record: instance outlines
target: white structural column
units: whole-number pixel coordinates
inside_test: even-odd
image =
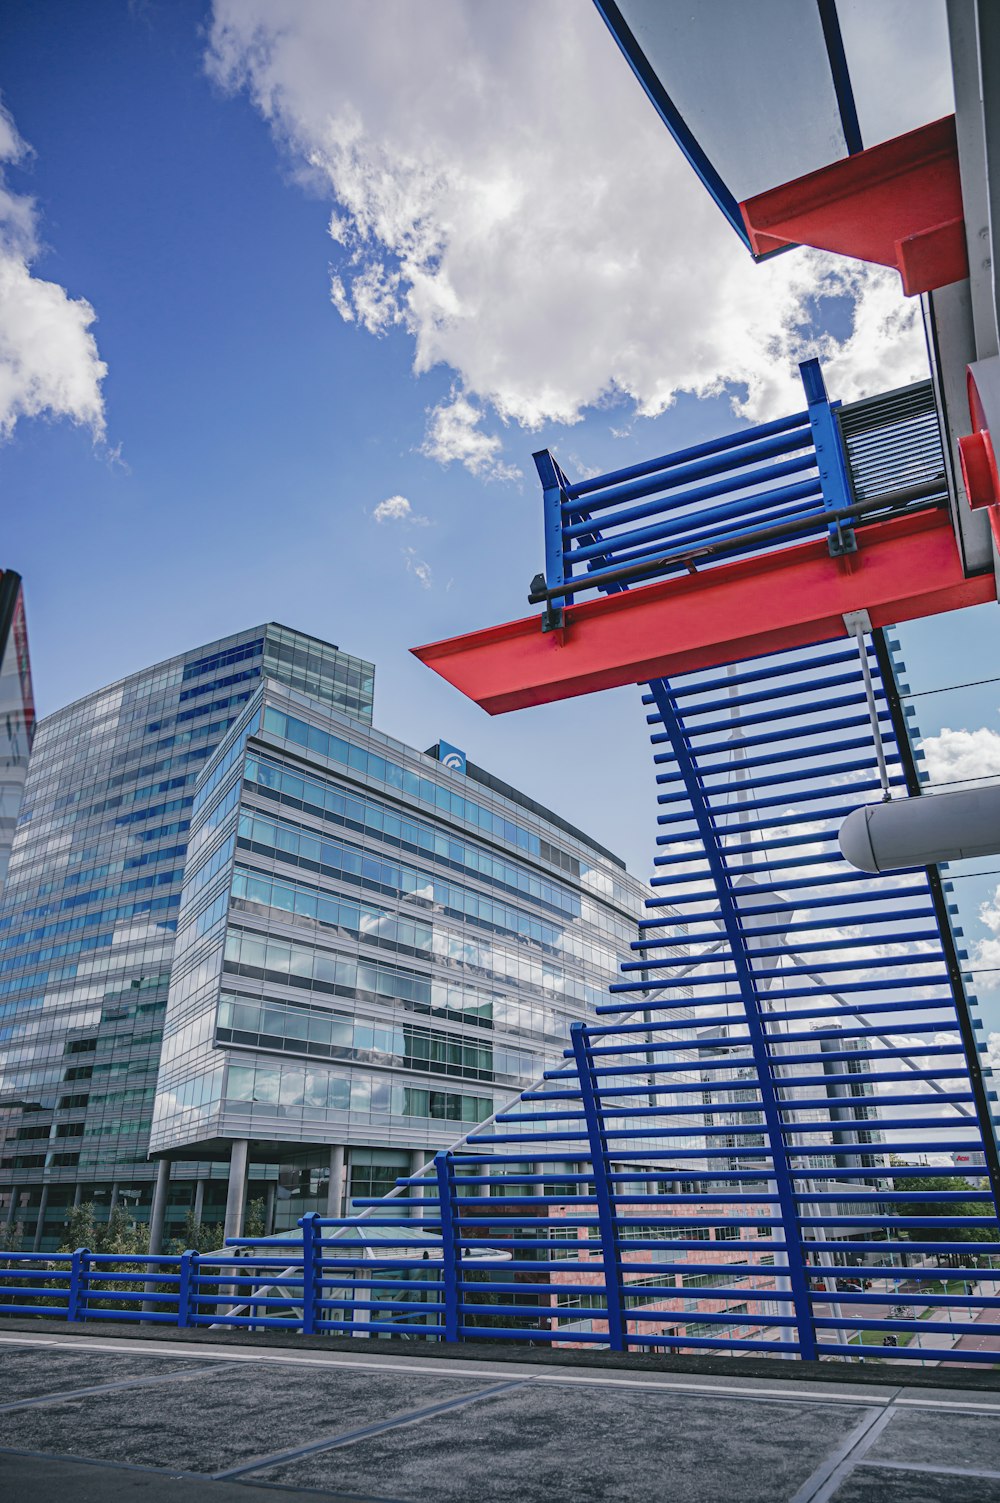
[[[247,1140],[234,1140],[232,1144],[224,1229],[224,1238],[238,1237],[242,1234],[247,1175],[249,1144]]]
[[[43,1235],[49,1194],[49,1184],[43,1184],[41,1192],[33,1241],[33,1251],[39,1252]]]
[[[420,1173],[433,1156],[432,1150],[416,1149],[411,1151],[409,1171],[411,1176]],[[426,1213],[423,1205],[414,1205],[410,1207],[410,1219],[420,1220],[424,1218]],[[426,1194],[425,1190],[414,1187],[408,1192],[408,1197],[417,1200],[423,1200]],[[431,1179],[425,1175],[424,1184],[431,1184]]]
[[[157,1163],[156,1175],[150,1212],[148,1253],[152,1255],[160,1254],[162,1249],[165,1214],[170,1174],[170,1160],[162,1157]]]
[[[330,1147],[330,1165],[326,1216],[331,1219],[339,1218],[342,1214],[344,1194],[345,1166],[345,1145],[339,1144]]]

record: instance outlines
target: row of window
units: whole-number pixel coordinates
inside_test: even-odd
[[[429,1118],[474,1124],[485,1120],[492,1114],[493,1106],[491,1098],[396,1085],[387,1080],[354,1075],[339,1075],[330,1071],[282,1066],[270,1066],[259,1063],[253,1066],[230,1065],[227,1073],[226,1102],[276,1106],[287,1109],[308,1107],[357,1113]]]
[[[419,897],[454,917],[473,921],[488,929],[531,941],[555,953],[574,953],[565,931],[519,910],[442,879],[435,874],[389,860],[346,842],[316,836],[300,826],[261,815],[242,813],[239,820],[240,844],[264,856],[299,866],[345,882],[355,883],[396,898]]]
[[[246,724],[239,735],[235,735],[231,745],[204,779],[198,788],[194,799],[193,810],[195,817],[210,798],[215,789],[220,785],[236,761],[243,755],[247,738],[252,734],[259,724],[259,712],[249,713]]]
[[[178,885],[183,875],[183,867],[93,890],[82,894],[75,894],[52,906],[49,911],[61,911],[118,896],[157,887]],[[102,921],[107,909],[75,919],[46,924],[27,931],[17,931],[0,939],[0,952],[6,955],[8,964],[14,963],[14,957],[20,945],[34,942]],[[21,957],[16,963],[25,964],[28,957]]]
[[[581,913],[578,894],[435,826],[404,814],[374,799],[350,793],[334,785],[294,771],[274,761],[249,752],[243,776],[267,796],[364,833],[372,833],[386,843],[430,855],[441,862],[483,878],[492,885],[530,896],[534,900],[576,918]]]
[[[232,894],[236,909],[257,909],[287,921],[290,915],[298,922],[339,930],[364,942],[425,958],[460,965],[501,982],[523,984],[596,1006],[604,998],[604,990],[567,974],[562,967],[493,941],[483,942],[449,930],[440,925],[357,903],[312,888],[236,866],[233,877]],[[198,933],[204,933],[224,910],[218,903],[212,905],[212,917],[202,915],[197,922]],[[178,939],[179,952],[185,941]]]
[[[179,894],[174,893],[167,896],[124,905],[63,921],[54,928],[57,933],[73,932],[102,923],[120,923],[124,920],[155,914],[157,927],[172,932],[176,927],[176,920],[165,916],[179,905]],[[20,955],[16,963],[21,966],[81,955],[92,950],[107,948],[122,938],[113,932],[103,934],[81,938]],[[76,966],[70,965],[55,972],[43,971],[14,977],[0,981],[0,996],[43,987],[53,981],[70,979],[76,972]],[[4,1009],[0,1008],[0,1019],[10,1014]],[[19,1001],[14,1007],[28,1005]]]
[[[491,1026],[492,999],[470,988],[454,987],[421,973],[280,940],[232,928],[226,936],[225,969],[231,973],[341,996],[368,999],[387,998],[448,1015],[454,1014]]]
[[[276,1050],[289,1053],[487,1079],[497,1074],[520,1080],[531,1079],[539,1070],[538,1058],[530,1053],[408,1025],[394,1026],[338,1015],[322,1009],[224,994],[218,1005],[217,1043]]]
[[[513,821],[445,786],[423,777],[397,763],[270,706],[265,709],[264,729],[289,743],[307,748],[313,753],[397,789],[408,797],[429,804],[443,812],[477,826],[493,836],[537,856],[540,852],[539,837]]]

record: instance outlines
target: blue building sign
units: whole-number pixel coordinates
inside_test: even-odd
[[[438,756],[441,763],[452,770],[465,774],[467,766],[466,752],[441,739],[438,744]]]

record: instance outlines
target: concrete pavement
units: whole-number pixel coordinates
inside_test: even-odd
[[[768,1378],[645,1369],[627,1364],[570,1366],[534,1360],[494,1362],[467,1351],[464,1361],[394,1346],[382,1356],[375,1341],[351,1350],[230,1344],[207,1337],[197,1343],[0,1329],[0,1496],[49,1503],[261,1503],[262,1488],[294,1500],[324,1498],[346,1503],[664,1503],[877,1503],[1000,1503],[1000,1391],[964,1374],[951,1386],[930,1387],[897,1371],[877,1382],[803,1379],[792,1362],[772,1365],[788,1372]]]

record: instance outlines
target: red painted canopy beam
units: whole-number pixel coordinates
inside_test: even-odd
[[[418,658],[492,715],[848,635],[843,614],[868,609],[873,626],[885,626],[996,599],[994,574],[965,578],[948,512],[942,509],[868,525],[857,530],[858,553],[834,560],[824,539],[565,607],[565,630],[544,633],[537,615],[411,650]]]
[[[754,252],[759,256],[789,244],[803,244],[865,261],[899,268],[907,296],[929,291],[969,276],[954,116],[950,116],[846,158],[752,198],[740,206]]]

